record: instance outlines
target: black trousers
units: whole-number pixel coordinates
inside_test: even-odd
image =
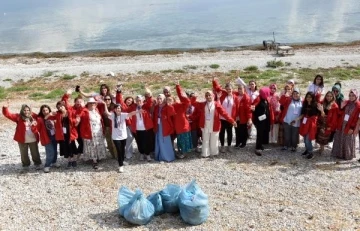
[[[73,142],[71,143],[72,147],[72,148],[74,155],[82,154],[83,152],[83,139],[81,138],[77,138],[78,145],[77,147],[75,142]]]
[[[138,130],[137,129],[136,134],[134,134],[135,139],[140,153],[141,154],[149,155],[154,149],[154,133],[152,129],[148,129],[150,130],[142,130],[144,131]]]
[[[119,166],[123,166],[123,165],[125,154],[126,139],[122,140],[113,140],[114,145],[116,149],[117,153]]]
[[[269,124],[267,123],[256,123],[255,126],[257,131],[256,138],[256,148],[257,150],[261,150],[264,149],[263,144],[268,144],[269,142],[269,129],[270,131]]]
[[[248,131],[247,124],[240,124],[240,121],[237,121],[237,127],[235,128],[236,136],[236,146],[242,145],[246,145],[248,137]]]
[[[232,124],[225,120],[220,120],[221,122],[221,127],[219,135],[219,139],[220,139],[221,146],[224,146],[225,132],[226,130],[227,138],[227,142],[228,146],[231,146],[232,140]]]

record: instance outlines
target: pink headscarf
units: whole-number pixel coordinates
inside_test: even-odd
[[[269,87],[262,87],[259,91],[260,98],[266,100],[269,98],[270,94],[271,91]]]
[[[270,91],[271,89],[272,88],[278,89],[277,88],[277,87],[275,83],[273,83],[269,85]],[[271,90],[270,93],[272,95],[275,93],[277,92],[275,92],[273,93]]]
[[[350,89],[350,94],[352,92],[356,97],[357,99],[359,95],[357,89]]]

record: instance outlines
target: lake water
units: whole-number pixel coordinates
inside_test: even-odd
[[[346,42],[360,39],[360,0],[354,0],[181,0],[43,0],[0,0],[0,53],[18,53],[39,51],[43,52],[109,49],[144,50],[176,48],[199,48],[222,47],[260,44],[263,40],[272,39],[273,30],[277,41],[287,43],[328,42]]]

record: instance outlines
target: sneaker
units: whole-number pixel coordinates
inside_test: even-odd
[[[181,159],[185,158],[185,155],[181,153],[177,154],[176,153],[176,157],[179,159]]]
[[[300,155],[304,155],[303,156],[308,154],[308,151],[306,150]]]
[[[262,156],[262,154],[260,150],[255,150],[255,154],[258,156]]]
[[[119,167],[119,172],[122,173],[124,172],[124,167],[122,166]]]
[[[61,167],[60,163],[58,162],[52,164],[49,166],[54,167],[58,168]]]
[[[128,162],[124,161],[123,160],[123,164],[124,166],[128,166],[130,164]]]
[[[50,171],[50,167],[45,167],[43,171],[45,172],[43,173],[49,173]]]
[[[96,162],[97,163],[94,162],[92,163],[93,169],[98,169],[98,163]]]
[[[201,149],[198,147],[197,146],[195,151],[198,153],[201,153]]]
[[[75,168],[77,167],[77,162],[75,161],[72,162],[72,167]]]
[[[283,151],[287,151],[288,149],[289,148],[285,146],[280,149]]]
[[[147,154],[146,159],[148,161],[152,161],[152,159],[149,154],[148,156]]]
[[[234,147],[235,149],[239,149],[240,147],[240,143],[239,145],[235,145]]]
[[[292,147],[291,150],[291,152],[296,152],[296,148],[294,147]]]
[[[143,154],[140,154],[140,161],[143,161],[145,159]]]
[[[333,142],[329,142],[327,146],[330,150],[331,149],[333,148]]]
[[[308,159],[313,159],[314,158],[313,153],[309,153],[306,157]]]
[[[243,148],[247,145],[246,144],[242,144],[238,147]]]
[[[21,172],[28,172],[29,170],[29,166],[23,166]]]
[[[223,146],[220,147],[220,152],[223,153],[225,153],[225,147]]]
[[[72,162],[70,160],[67,165],[67,168],[71,168],[72,166]]]
[[[227,146],[227,151],[228,153],[232,153],[232,151],[231,146]]]
[[[41,165],[35,165],[35,169],[38,170],[42,169],[41,168]]]

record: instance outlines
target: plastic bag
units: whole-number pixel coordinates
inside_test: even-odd
[[[201,224],[206,221],[209,215],[208,197],[200,188],[196,183],[194,179],[193,181],[186,186],[181,192],[179,196],[178,203],[180,211],[180,215],[185,222],[192,225],[197,225]]]
[[[129,222],[133,224],[140,225],[144,225],[150,222],[152,218],[154,215],[155,210],[153,205],[150,201],[145,198],[143,194],[140,190],[136,190],[135,194],[130,201],[124,210],[124,218]]]
[[[153,205],[155,210],[155,216],[160,215],[164,213],[164,208],[162,202],[161,196],[160,196],[159,192],[154,193],[150,194],[147,198]]]
[[[118,200],[119,212],[121,216],[124,216],[124,211],[126,207],[131,199],[135,194],[135,193],[131,191],[131,190],[124,186],[123,186],[119,189],[118,194]]]
[[[175,213],[179,211],[178,202],[178,197],[181,191],[181,187],[178,185],[172,184],[168,184],[165,189],[161,190],[159,193],[161,196],[162,202],[164,209],[165,212],[171,213]]]

